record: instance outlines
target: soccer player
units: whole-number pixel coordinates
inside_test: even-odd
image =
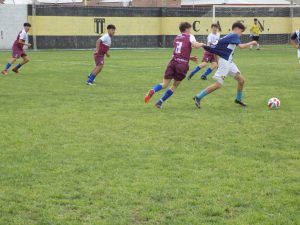
[[[20,68],[30,60],[23,49],[24,46],[30,47],[31,45],[30,43],[26,43],[26,42],[28,39],[28,33],[31,27],[31,24],[29,23],[24,23],[23,26],[23,30],[18,33],[17,38],[13,44],[12,51],[12,57],[7,64],[5,68],[2,72],[3,75],[7,75],[8,74],[8,70],[11,66],[18,58],[22,57],[23,61],[15,66],[12,70],[13,72],[18,73]]]
[[[195,68],[190,74],[188,77],[188,81],[189,80],[199,71],[203,68],[204,68],[209,64],[207,63],[211,63],[211,67],[206,70],[200,77],[203,80],[207,80],[207,76],[215,69],[217,68],[217,56],[207,51],[204,51],[203,60],[202,58],[202,63]],[[215,23],[211,25],[211,28],[212,32],[208,35],[207,40],[207,45],[210,46],[217,42],[220,38],[219,27],[219,25]]]
[[[298,55],[299,67],[300,69],[300,30],[299,30],[295,32],[294,32],[291,37],[291,44],[297,49]]]
[[[222,87],[225,78],[229,75],[233,77],[238,82],[237,89],[237,93],[236,98],[234,102],[242,106],[247,106],[242,100],[243,95],[243,91],[245,80],[235,63],[232,61],[235,48],[237,46],[242,49],[250,47],[252,45],[256,44],[256,40],[245,44],[241,44],[240,38],[245,30],[244,24],[240,22],[235,22],[232,26],[232,32],[219,40],[216,45],[212,46],[213,47],[208,46],[204,46],[205,50],[206,50],[219,56],[218,69],[213,77],[216,81],[215,83],[207,87],[194,97],[194,100],[196,107],[200,108],[201,100],[207,95]]]
[[[177,35],[173,43],[174,50],[173,51],[173,56],[166,69],[163,81],[163,83],[160,83],[153,87],[144,98],[145,103],[149,103],[150,100],[153,95],[163,89],[167,88],[170,84],[173,79],[172,86],[165,93],[160,100],[156,102],[155,106],[160,109],[162,108],[162,104],[169,98],[171,97],[180,84],[182,80],[184,80],[188,71],[189,67],[189,60],[197,61],[197,57],[190,57],[192,48],[200,48],[205,45],[196,41],[195,37],[191,33],[192,28],[191,24],[187,22],[184,22],[179,25],[179,29],[181,34]]]
[[[256,47],[257,50],[260,50],[259,40],[260,36],[260,32],[262,31],[261,25],[260,25],[258,20],[256,17],[254,20],[254,23],[250,29],[251,35],[250,35],[252,39],[252,40],[257,42]],[[253,45],[251,45],[250,48],[251,50],[253,47]]]
[[[115,34],[116,29],[115,25],[110,24],[110,25],[107,26],[107,33],[106,33],[100,38],[96,41],[96,49],[94,53],[94,58],[96,66],[93,70],[88,77],[87,84],[88,85],[95,85],[94,82],[96,77],[101,71],[104,65],[104,59],[106,55],[106,57],[110,57],[110,56],[108,52],[111,46],[111,39]]]

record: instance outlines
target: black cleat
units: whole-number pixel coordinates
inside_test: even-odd
[[[243,102],[236,99],[235,102],[235,103],[240,105],[244,107],[246,107],[248,105],[244,103]]]
[[[196,95],[193,99],[196,107],[200,109],[201,107],[201,102],[199,101],[202,101],[198,98],[197,97]]]
[[[192,73],[188,75],[187,80],[191,80],[192,78],[195,74],[196,73]]]
[[[204,75],[203,74],[200,78],[200,79],[205,80],[207,80],[207,77]]]

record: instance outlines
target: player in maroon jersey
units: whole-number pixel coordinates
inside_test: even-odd
[[[96,66],[93,70],[88,77],[87,84],[88,85],[94,85],[94,82],[97,75],[101,72],[102,68],[103,68],[105,55],[107,56],[105,57],[110,57],[109,53],[108,52],[111,46],[112,41],[111,39],[115,34],[116,27],[113,25],[111,24],[107,26],[107,33],[105,33],[102,37],[97,40],[96,45],[96,50],[94,53],[94,58]]]
[[[11,66],[18,58],[22,57],[23,61],[19,64],[16,65],[12,70],[13,72],[18,73],[18,71],[21,67],[22,66],[28,62],[29,62],[29,58],[28,57],[23,49],[24,46],[30,47],[31,45],[30,43],[26,43],[26,42],[28,39],[28,33],[31,27],[31,24],[29,23],[24,23],[23,27],[24,27],[22,31],[19,32],[17,38],[14,43],[12,49],[12,57],[7,64],[5,68],[2,72],[3,75],[7,75],[8,74],[8,70]]]
[[[168,65],[164,76],[163,83],[158,84],[152,88],[144,98],[145,103],[149,103],[152,96],[157,92],[168,87],[173,79],[173,84],[165,93],[161,99],[156,102],[155,106],[158,108],[162,108],[162,104],[172,95],[180,84],[182,80],[184,80],[189,69],[189,60],[197,61],[197,57],[191,57],[192,48],[200,48],[205,45],[196,41],[195,37],[191,33],[192,28],[191,24],[187,22],[182,22],[179,27],[181,34],[177,35],[173,43],[174,50],[173,51],[173,55],[171,60]]]

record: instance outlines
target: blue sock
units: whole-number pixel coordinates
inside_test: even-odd
[[[202,69],[200,68],[202,67],[198,66],[191,72],[191,74],[195,74],[199,71]]]
[[[5,70],[8,70],[11,66],[10,62],[9,64],[8,62],[5,68]]]
[[[206,76],[205,77],[209,75],[213,70],[210,68],[208,68],[202,76]]]
[[[161,90],[162,89],[162,85],[161,84],[157,84],[157,85],[153,87],[153,89],[155,93]]]
[[[86,81],[89,83],[93,83],[96,77],[95,75],[91,73],[89,76],[89,79]]]
[[[202,91],[198,94],[197,93],[197,98],[201,100],[203,98],[208,94],[208,91],[205,89]]]
[[[18,69],[22,67],[22,65],[21,64],[17,64],[16,67]]]
[[[236,99],[239,101],[242,101],[243,93],[243,91],[237,91]]]
[[[170,89],[168,89],[160,100],[162,102],[166,101],[167,99],[173,95],[173,91]]]

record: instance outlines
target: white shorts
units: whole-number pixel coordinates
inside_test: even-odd
[[[298,49],[297,53],[298,51],[298,60],[300,64],[300,49]]]
[[[236,73],[240,73],[239,69],[238,68],[234,62],[228,61],[220,57],[219,60],[218,65],[218,69],[213,77],[213,79],[217,81],[219,83],[223,85],[224,81],[224,80],[228,75],[234,77],[238,74]]]

